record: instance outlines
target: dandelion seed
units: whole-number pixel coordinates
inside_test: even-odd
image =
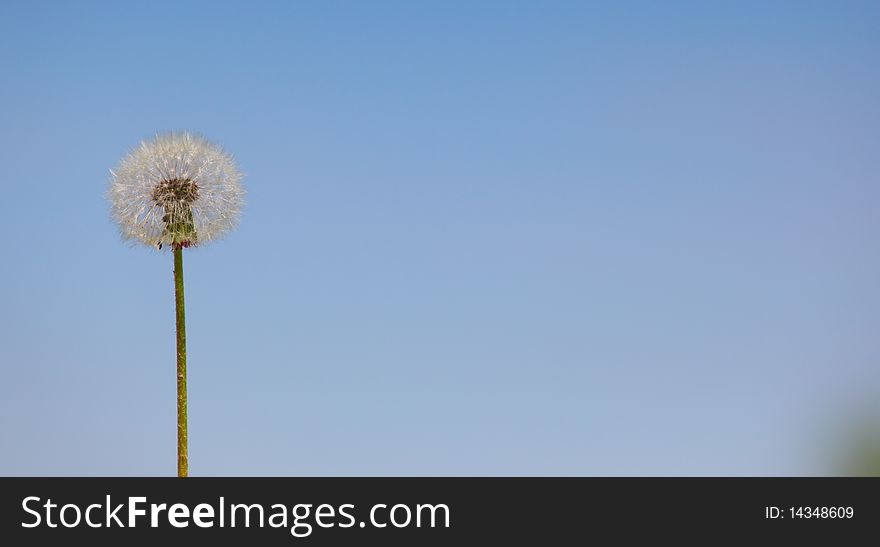
[[[156,248],[181,246],[187,247],[205,243],[221,236],[237,224],[244,196],[240,182],[242,178],[231,157],[219,147],[200,137],[187,133],[171,133],[143,142],[122,160],[116,169],[111,170],[111,180],[108,192],[112,215],[118,224],[123,237]]]

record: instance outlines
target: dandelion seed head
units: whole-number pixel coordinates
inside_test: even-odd
[[[179,246],[187,247],[208,242],[221,236],[237,224],[244,197],[240,174],[231,156],[216,145],[199,136],[188,133],[170,133],[142,142],[111,171],[110,185],[107,195],[111,205],[111,214],[117,223],[124,238],[158,248]]]

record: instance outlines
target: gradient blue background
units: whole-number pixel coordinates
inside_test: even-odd
[[[169,254],[121,243],[104,198],[109,169],[140,140],[168,130],[194,130],[223,143],[246,173],[247,203],[240,228],[223,241],[185,253],[192,475],[398,475],[833,474],[849,421],[876,411],[880,390],[880,32],[878,2],[150,2],[5,2],[0,10],[0,155],[4,241],[0,274],[0,475],[175,474],[175,394],[172,262]]]

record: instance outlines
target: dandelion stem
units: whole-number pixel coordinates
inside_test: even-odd
[[[182,247],[178,244],[173,244],[175,297],[176,321],[177,375],[177,421],[178,459],[177,465],[178,471],[178,477],[186,477],[188,473],[187,426],[186,362],[186,346],[184,300],[183,270]]]

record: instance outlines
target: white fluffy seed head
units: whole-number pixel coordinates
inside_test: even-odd
[[[111,205],[111,212],[125,239],[140,242],[153,247],[187,247],[214,240],[236,226],[243,202],[244,191],[240,184],[242,176],[235,166],[233,159],[218,146],[198,136],[187,133],[171,133],[141,142],[139,146],[121,160],[117,168],[112,170],[110,184],[107,195]]]

